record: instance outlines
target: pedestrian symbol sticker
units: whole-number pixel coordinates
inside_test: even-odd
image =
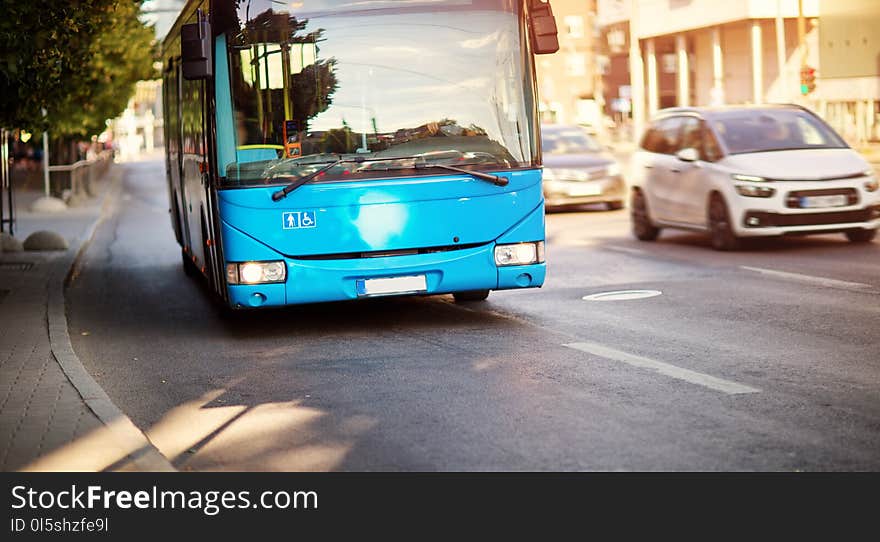
[[[283,229],[290,229],[311,228],[316,227],[316,216],[314,211],[298,211],[294,212],[282,212],[282,225]]]

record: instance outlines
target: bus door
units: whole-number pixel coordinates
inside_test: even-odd
[[[166,157],[166,170],[169,192],[169,203],[172,223],[177,241],[182,247],[189,245],[188,234],[185,220],[181,178],[181,130],[179,113],[180,95],[179,77],[180,69],[180,61],[171,57],[168,61],[163,87],[165,110],[165,144],[167,148]]]
[[[181,110],[183,151],[181,163],[184,206],[183,213],[185,220],[190,254],[195,257],[195,263],[200,269],[206,266],[206,250],[205,242],[208,237],[208,208],[206,202],[206,194],[209,177],[205,123],[206,97],[204,80],[187,80],[181,77]]]

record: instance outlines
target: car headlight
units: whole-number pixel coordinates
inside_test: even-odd
[[[534,242],[512,244],[496,245],[494,252],[494,258],[497,266],[529,265],[544,262],[544,241]]]
[[[619,176],[621,175],[621,169],[620,164],[614,162],[609,165],[606,170],[606,175],[610,177]]]
[[[255,262],[227,263],[226,270],[228,284],[255,284],[284,282],[286,278],[286,267],[284,261],[270,261],[268,262]]]
[[[754,185],[736,185],[735,188],[740,195],[750,197],[757,197],[766,198],[770,197],[775,193],[774,189],[766,186]]]
[[[874,192],[880,189],[880,183],[872,170],[865,170],[864,175],[869,178],[864,184],[864,189],[869,192]]]
[[[767,179],[759,176],[748,175],[744,174],[732,174],[731,176],[734,180],[738,181],[755,182],[768,182]]]

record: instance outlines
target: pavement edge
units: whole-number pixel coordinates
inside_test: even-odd
[[[138,471],[176,471],[173,465],[152,443],[149,439],[112,401],[108,395],[87,371],[73,349],[69,334],[66,308],[65,289],[75,276],[81,260],[92,241],[99,225],[109,216],[112,205],[118,197],[122,187],[122,174],[117,164],[110,172],[111,178],[109,187],[103,196],[99,213],[88,227],[83,235],[52,271],[48,287],[47,318],[51,352],[62,370],[88,407],[102,423],[126,449],[134,450],[127,458]]]

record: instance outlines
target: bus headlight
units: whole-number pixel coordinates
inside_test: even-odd
[[[544,241],[512,244],[496,245],[494,252],[494,258],[497,266],[529,265],[544,262]]]
[[[228,263],[226,267],[227,275],[227,282],[230,284],[250,284],[273,283],[284,282],[286,278],[286,267],[284,261],[271,261],[269,262],[256,262]]]

